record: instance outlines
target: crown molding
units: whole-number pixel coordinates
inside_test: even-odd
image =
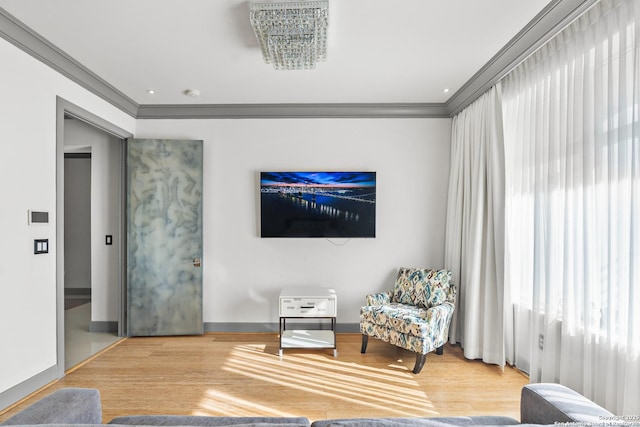
[[[27,53],[133,117],[137,119],[209,119],[276,118],[413,118],[452,117],[475,100],[558,32],[599,0],[553,0],[521,31],[468,81],[444,104],[417,103],[341,104],[182,104],[165,105],[138,104],[7,12],[0,7],[0,36]]]
[[[5,10],[0,7],[0,36],[22,50],[108,102],[135,118],[137,112],[138,104],[54,45],[35,32]]]
[[[550,3],[537,15],[488,62],[445,103],[445,107],[449,116],[453,116],[469,105],[528,57],[599,0],[555,0]]]
[[[137,116],[138,119],[231,119],[264,118],[268,119],[289,118],[417,118],[448,117],[444,104],[390,104],[219,104],[197,105],[140,105]]]

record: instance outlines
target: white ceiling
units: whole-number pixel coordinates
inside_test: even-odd
[[[277,71],[264,62],[249,23],[249,0],[0,0],[2,8],[138,104],[240,104],[283,103],[444,103],[466,83],[551,1],[544,0],[330,0],[328,58],[311,71]],[[184,94],[185,89],[199,89],[202,96],[193,99]],[[146,89],[155,89],[156,95],[149,95]]]

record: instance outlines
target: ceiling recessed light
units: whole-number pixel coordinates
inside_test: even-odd
[[[147,89],[146,93],[147,92],[149,95],[153,95],[157,92],[153,89]]]
[[[189,89],[184,92],[187,96],[193,97],[197,97],[200,95],[200,91],[196,89]]]
[[[441,90],[445,93],[449,93],[450,92],[450,88],[444,88]]]

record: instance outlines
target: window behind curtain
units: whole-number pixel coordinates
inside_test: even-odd
[[[529,373],[533,381],[561,382],[587,395],[617,414],[640,413],[640,288],[640,126],[639,121],[640,79],[640,18],[635,1],[602,1],[502,80],[506,165],[506,284],[512,291],[515,326],[511,361]]]

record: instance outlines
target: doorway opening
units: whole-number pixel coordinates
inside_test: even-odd
[[[126,251],[124,180],[124,163],[125,141],[131,134],[58,97],[57,114],[57,185],[56,232],[59,237],[56,241],[57,295],[57,376],[62,378],[66,371],[121,339],[125,317]]]
[[[118,293],[119,277],[119,262],[116,251],[102,248],[97,235],[101,229],[117,229],[118,225],[111,217],[118,218],[119,199],[117,192],[119,178],[118,167],[110,167],[112,163],[119,163],[119,139],[105,134],[91,126],[68,116],[65,120],[64,186],[65,263],[64,300],[65,347],[65,371],[70,369],[119,340],[117,333],[117,325],[101,328],[94,327],[92,321],[97,316],[104,317],[110,303],[115,306]],[[95,146],[97,166],[92,168],[92,153]],[[100,208],[107,199],[113,206],[109,209]],[[111,316],[106,313],[106,318],[117,318],[117,312]],[[92,298],[94,286],[98,298]],[[113,151],[116,156],[108,156]],[[108,191],[114,186],[116,191]],[[101,276],[93,278],[94,273]]]

